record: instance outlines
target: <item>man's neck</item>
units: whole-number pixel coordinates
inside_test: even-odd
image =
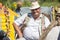
[[[34,20],[38,19],[40,15],[39,15],[35,17],[33,15]]]

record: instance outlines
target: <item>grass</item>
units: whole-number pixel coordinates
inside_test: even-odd
[[[60,4],[59,2],[46,2],[39,4],[42,6],[48,6],[48,7],[52,6],[56,6]]]

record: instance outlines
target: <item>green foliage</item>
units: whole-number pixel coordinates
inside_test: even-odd
[[[17,3],[15,2],[12,3],[10,8],[15,11],[16,7],[17,7]]]
[[[59,2],[60,0],[38,0],[39,4],[42,6],[57,6],[55,5],[60,4]],[[17,9],[16,8],[17,3],[15,1],[17,0],[0,0],[1,3],[4,3],[2,4],[12,9],[13,10]],[[27,7],[31,6],[31,1],[27,0],[24,0],[23,5],[21,6]]]
[[[10,9],[15,10],[16,6],[13,5],[17,3],[13,2],[13,0],[0,0],[1,3],[7,7],[12,8]]]
[[[42,2],[59,2],[60,0],[39,0]]]
[[[13,1],[11,0],[0,0],[1,3],[3,3],[3,5],[8,6],[10,6],[10,3]]]
[[[23,6],[30,6],[31,4],[31,2],[27,0],[24,0]]]
[[[59,2],[45,2],[39,5],[44,6],[49,6],[47,7],[52,6],[58,6],[56,5],[60,4]]]

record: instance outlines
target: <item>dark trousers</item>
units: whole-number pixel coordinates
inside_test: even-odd
[[[5,38],[0,38],[0,40],[11,40],[7,37],[3,37]]]

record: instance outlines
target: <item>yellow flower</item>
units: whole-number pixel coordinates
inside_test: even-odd
[[[16,1],[15,3],[14,1],[13,6],[16,7],[17,5]]]

